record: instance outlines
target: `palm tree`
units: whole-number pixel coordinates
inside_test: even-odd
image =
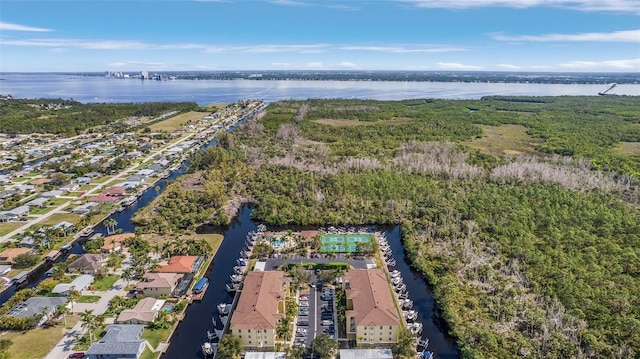
[[[73,307],[76,300],[80,297],[80,293],[78,290],[74,289],[72,289],[69,294],[68,297],[69,302],[71,302],[71,309],[73,312]]]
[[[92,331],[94,328],[96,320],[96,317],[97,316],[93,315],[92,311],[86,310],[79,314],[80,315],[83,322],[82,327],[87,329],[89,332],[90,342],[93,343],[93,335]]]
[[[115,219],[111,218],[110,218],[106,220],[105,219],[104,226],[105,226],[107,230],[107,234],[111,234],[115,229],[115,228],[118,224],[118,223]]]
[[[278,321],[278,322],[276,330],[276,335],[283,340],[286,341],[290,340],[291,338],[290,326],[291,322],[291,317],[287,316],[282,318]]]
[[[131,268],[125,268],[122,273],[121,278],[125,280],[128,287],[130,281],[133,277],[133,272]]]
[[[285,359],[302,359],[306,353],[306,348],[303,346],[297,344],[290,347],[285,350]]]
[[[64,323],[65,323],[65,327],[67,327],[67,322],[66,318],[68,314],[71,314],[71,310],[67,305],[63,305],[58,308],[58,313],[63,315]]]

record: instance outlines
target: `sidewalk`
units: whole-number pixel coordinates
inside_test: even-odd
[[[73,328],[64,335],[64,336],[56,345],[47,355],[44,359],[66,359],[70,354],[74,352],[72,349],[76,343],[75,336],[80,336],[86,331],[82,327],[82,321],[76,323]]]

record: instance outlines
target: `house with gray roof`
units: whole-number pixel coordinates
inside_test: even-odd
[[[102,339],[98,342],[93,343],[85,353],[86,359],[109,359],[132,358],[139,359],[145,348],[145,340],[141,340],[140,336],[145,326],[141,325],[121,324],[123,325],[113,324],[106,327],[106,333]]]
[[[55,286],[52,290],[52,294],[57,294],[63,296],[68,296],[72,290],[76,290],[79,292],[88,288],[94,280],[94,278],[92,275],[84,274],[77,277],[70,283],[61,283]]]
[[[37,325],[40,326],[50,319],[55,313],[58,308],[66,304],[68,298],[62,297],[31,297],[10,309],[6,314],[13,317],[22,318],[40,315],[43,317],[38,321]]]
[[[24,204],[27,206],[32,207],[46,207],[46,205],[49,200],[48,198],[40,197],[35,199],[34,199]]]

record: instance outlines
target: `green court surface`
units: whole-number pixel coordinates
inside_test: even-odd
[[[357,251],[357,245],[360,243],[368,243],[372,242],[372,236],[369,234],[327,234],[321,236],[321,252],[325,253],[332,252],[353,252]]]

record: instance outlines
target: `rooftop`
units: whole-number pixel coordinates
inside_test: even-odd
[[[85,354],[98,356],[99,355],[109,355],[115,357],[119,355],[123,356],[135,354],[137,356],[145,342],[139,338],[145,326],[142,325],[115,325],[109,325],[106,329],[106,333],[100,341],[92,344]]]
[[[197,256],[174,256],[169,260],[168,264],[167,264],[156,269],[156,272],[163,273],[190,273],[195,271],[195,264],[199,257]]]
[[[289,281],[282,271],[269,271],[257,272],[253,271],[248,273],[244,281],[243,289],[241,293],[239,301],[231,319],[231,329],[272,329],[276,328],[278,320],[284,317],[284,314],[278,312],[279,306],[279,302],[285,300],[287,293],[286,285]]]
[[[354,317],[357,326],[382,325],[399,325],[401,322],[397,308],[392,298],[388,281],[386,275],[382,269],[352,269],[342,278],[348,285],[345,291],[346,298],[352,300],[353,305],[353,309],[346,312],[347,317]]]

